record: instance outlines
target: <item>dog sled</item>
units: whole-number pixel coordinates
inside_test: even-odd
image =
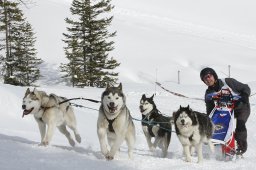
[[[236,159],[236,144],[234,134],[235,136],[235,130],[236,124],[234,114],[234,108],[237,101],[239,100],[240,96],[234,94],[227,88],[228,89],[223,89],[219,92],[209,94],[206,98],[213,100],[215,105],[209,116],[211,119],[215,127],[214,130],[212,137],[212,141],[216,148],[220,148],[222,154],[221,155],[221,159],[223,159],[226,161],[232,160]]]

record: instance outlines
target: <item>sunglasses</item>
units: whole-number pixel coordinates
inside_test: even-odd
[[[208,79],[213,77],[213,75],[212,74],[208,74],[204,76],[203,79],[205,81]]]

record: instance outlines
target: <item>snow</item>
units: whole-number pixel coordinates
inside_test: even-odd
[[[256,41],[255,7],[256,3],[252,0],[247,0],[246,3],[238,0],[196,0],[192,1],[178,0],[112,0],[115,7],[113,24],[111,29],[117,30],[115,49],[112,54],[122,65],[116,70],[120,73],[120,80],[123,84],[123,89],[127,99],[127,105],[134,118],[140,119],[141,115],[139,111],[139,101],[143,93],[149,96],[156,93],[155,101],[159,110],[164,114],[170,115],[180,107],[189,105],[192,109],[202,112],[206,111],[204,101],[192,99],[193,98],[203,98],[206,87],[199,78],[199,71],[206,66],[210,66],[214,68],[220,77],[225,77],[228,72],[228,65],[231,65],[231,76],[244,83],[248,83],[251,88],[252,93],[256,93],[255,69]],[[7,85],[0,83],[0,105],[1,109],[0,116],[0,170],[37,169],[58,170],[71,169],[75,170],[86,169],[121,169],[126,170],[134,169],[138,170],[171,169],[254,169],[256,157],[256,135],[254,131],[256,127],[256,95],[250,97],[251,107],[251,114],[247,123],[249,148],[242,159],[229,162],[224,162],[217,159],[216,154],[211,154],[208,147],[204,145],[204,161],[201,165],[196,163],[198,157],[193,157],[192,163],[185,162],[182,153],[182,148],[174,132],[172,136],[167,158],[160,158],[161,152],[158,148],[154,153],[150,153],[139,121],[134,121],[136,129],[136,142],[133,161],[128,158],[126,145],[122,144],[120,154],[112,161],[106,161],[101,153],[96,130],[96,125],[98,113],[94,109],[99,109],[99,104],[86,101],[77,100],[72,102],[89,108],[74,108],[77,119],[78,129],[82,138],[82,143],[71,148],[67,140],[57,129],[49,147],[38,146],[40,139],[39,131],[32,114],[22,118],[22,99],[27,87],[22,87]],[[66,62],[63,50],[62,33],[66,31],[64,18],[70,15],[69,9],[71,0],[38,0],[35,5],[25,9],[25,13],[34,28],[38,40],[36,46],[38,50],[38,56],[46,62],[40,66],[44,76],[37,82],[39,90],[45,90],[48,94],[53,93],[69,98],[81,97],[99,100],[104,89],[87,87],[83,88],[75,88],[69,87],[61,80],[58,65]],[[166,89],[182,94],[191,98],[184,98],[172,95],[158,87],[153,83],[157,79]],[[181,79],[181,84],[177,84],[177,73],[180,69]]]
[[[248,141],[249,148],[243,159],[231,162],[225,162],[217,160],[216,154],[211,154],[208,147],[204,145],[204,161],[201,165],[196,163],[198,157],[193,157],[193,163],[186,163],[182,154],[182,148],[175,133],[172,134],[171,143],[168,150],[168,154],[167,158],[160,158],[161,152],[158,148],[155,153],[150,153],[139,121],[134,121],[136,129],[136,142],[133,160],[129,160],[127,153],[127,146],[123,144],[119,155],[112,161],[106,161],[102,155],[100,149],[96,131],[96,125],[98,112],[94,110],[83,108],[75,108],[75,113],[77,118],[78,128],[82,138],[82,144],[77,144],[74,148],[69,145],[67,139],[56,130],[51,145],[47,147],[39,146],[40,136],[37,125],[32,115],[29,115],[22,118],[22,111],[21,107],[22,99],[27,87],[17,87],[8,85],[0,84],[0,91],[1,95],[0,104],[2,111],[0,115],[0,161],[1,169],[46,169],[50,170],[77,169],[139,169],[143,170],[150,169],[164,169],[168,168],[181,169],[215,169],[219,168],[226,169],[254,169],[256,156],[255,151],[256,136],[254,132],[256,117],[254,111],[256,108],[256,98],[251,96],[252,112],[247,124],[248,134],[249,134]],[[179,105],[186,106],[189,104],[194,110],[204,112],[204,103],[200,100],[188,99],[175,96],[157,87],[155,101],[159,109],[163,114],[170,115],[179,108]],[[155,93],[154,87],[150,84],[128,84],[123,84],[124,93],[127,95],[127,105],[131,112],[133,117],[137,119],[141,119],[141,115],[139,111],[139,101],[143,93],[149,96]],[[53,86],[44,86],[38,87],[38,89],[70,98],[83,96],[82,97],[99,100],[104,89],[90,88],[74,88],[58,85]],[[169,89],[187,96],[201,98],[204,92],[204,87],[196,85],[179,85],[167,82],[164,86]],[[94,109],[98,109],[100,104],[77,100],[72,102],[78,104]],[[254,92],[256,88],[256,83],[250,85]]]

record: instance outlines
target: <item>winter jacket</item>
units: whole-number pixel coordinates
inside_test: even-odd
[[[240,96],[242,96],[241,97],[238,104],[236,106],[234,110],[235,113],[235,117],[238,117],[240,113],[242,113],[244,114],[242,120],[243,118],[245,122],[249,116],[250,112],[249,96],[250,96],[251,91],[248,85],[246,84],[244,84],[232,78],[225,78],[225,81],[226,83],[232,90],[234,92]],[[214,101],[212,100],[207,99],[207,95],[211,93],[220,91],[224,84],[221,79],[218,79],[215,84],[214,86],[209,86],[205,93],[205,97],[206,109],[208,116],[213,109],[214,107]],[[240,116],[242,116],[241,114]]]

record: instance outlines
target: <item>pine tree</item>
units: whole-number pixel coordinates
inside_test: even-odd
[[[26,20],[22,12],[18,7],[19,3],[12,2],[7,0],[4,0],[3,3],[0,3],[0,17],[1,21],[0,28],[0,33],[3,33],[5,36],[1,41],[6,43],[1,43],[1,46],[5,52],[5,55],[2,55],[1,60],[1,71],[3,75],[4,79],[4,83],[18,85],[30,85],[38,79],[40,75],[39,69],[37,67],[42,61],[36,58],[36,51],[34,47],[35,39],[31,26]]]
[[[12,2],[5,0],[3,0],[0,5],[1,10],[0,11],[1,20],[0,31],[4,34],[4,38],[0,40],[5,43],[0,46],[4,49],[6,55],[2,58],[1,63],[3,67],[4,77],[4,78],[5,83],[9,83],[7,82],[12,78],[13,74],[13,68],[15,67],[15,63],[13,58],[12,51],[14,35],[12,33],[16,34],[15,33],[14,29],[18,22],[20,22],[22,17],[21,11],[17,8],[18,3]]]
[[[20,30],[19,34],[16,39],[15,44],[13,56],[14,54],[16,61],[16,63],[18,63],[15,68],[15,73],[14,75],[19,82],[23,85],[28,86],[32,85],[35,81],[39,79],[40,75],[40,71],[38,67],[42,62],[42,60],[37,58],[36,55],[37,53],[35,47],[34,49],[35,41],[35,36],[31,25],[27,22],[23,22],[18,29]]]
[[[73,20],[69,18],[64,19],[69,26],[67,28],[68,34],[63,34],[65,38],[63,41],[68,45],[64,48],[66,56],[69,61],[69,64],[62,64],[61,68],[63,72],[67,74],[63,77],[70,78],[73,85],[78,86],[90,86],[103,87],[110,83],[115,83],[117,80],[118,73],[113,72],[113,69],[120,65],[113,57],[109,58],[109,54],[114,48],[114,42],[109,39],[115,36],[117,32],[109,33],[108,28],[112,22],[113,16],[108,16],[108,13],[115,7],[110,4],[111,0],[98,0],[94,1],[86,0],[73,0],[72,5],[70,9],[72,15],[76,16],[77,20]]]

